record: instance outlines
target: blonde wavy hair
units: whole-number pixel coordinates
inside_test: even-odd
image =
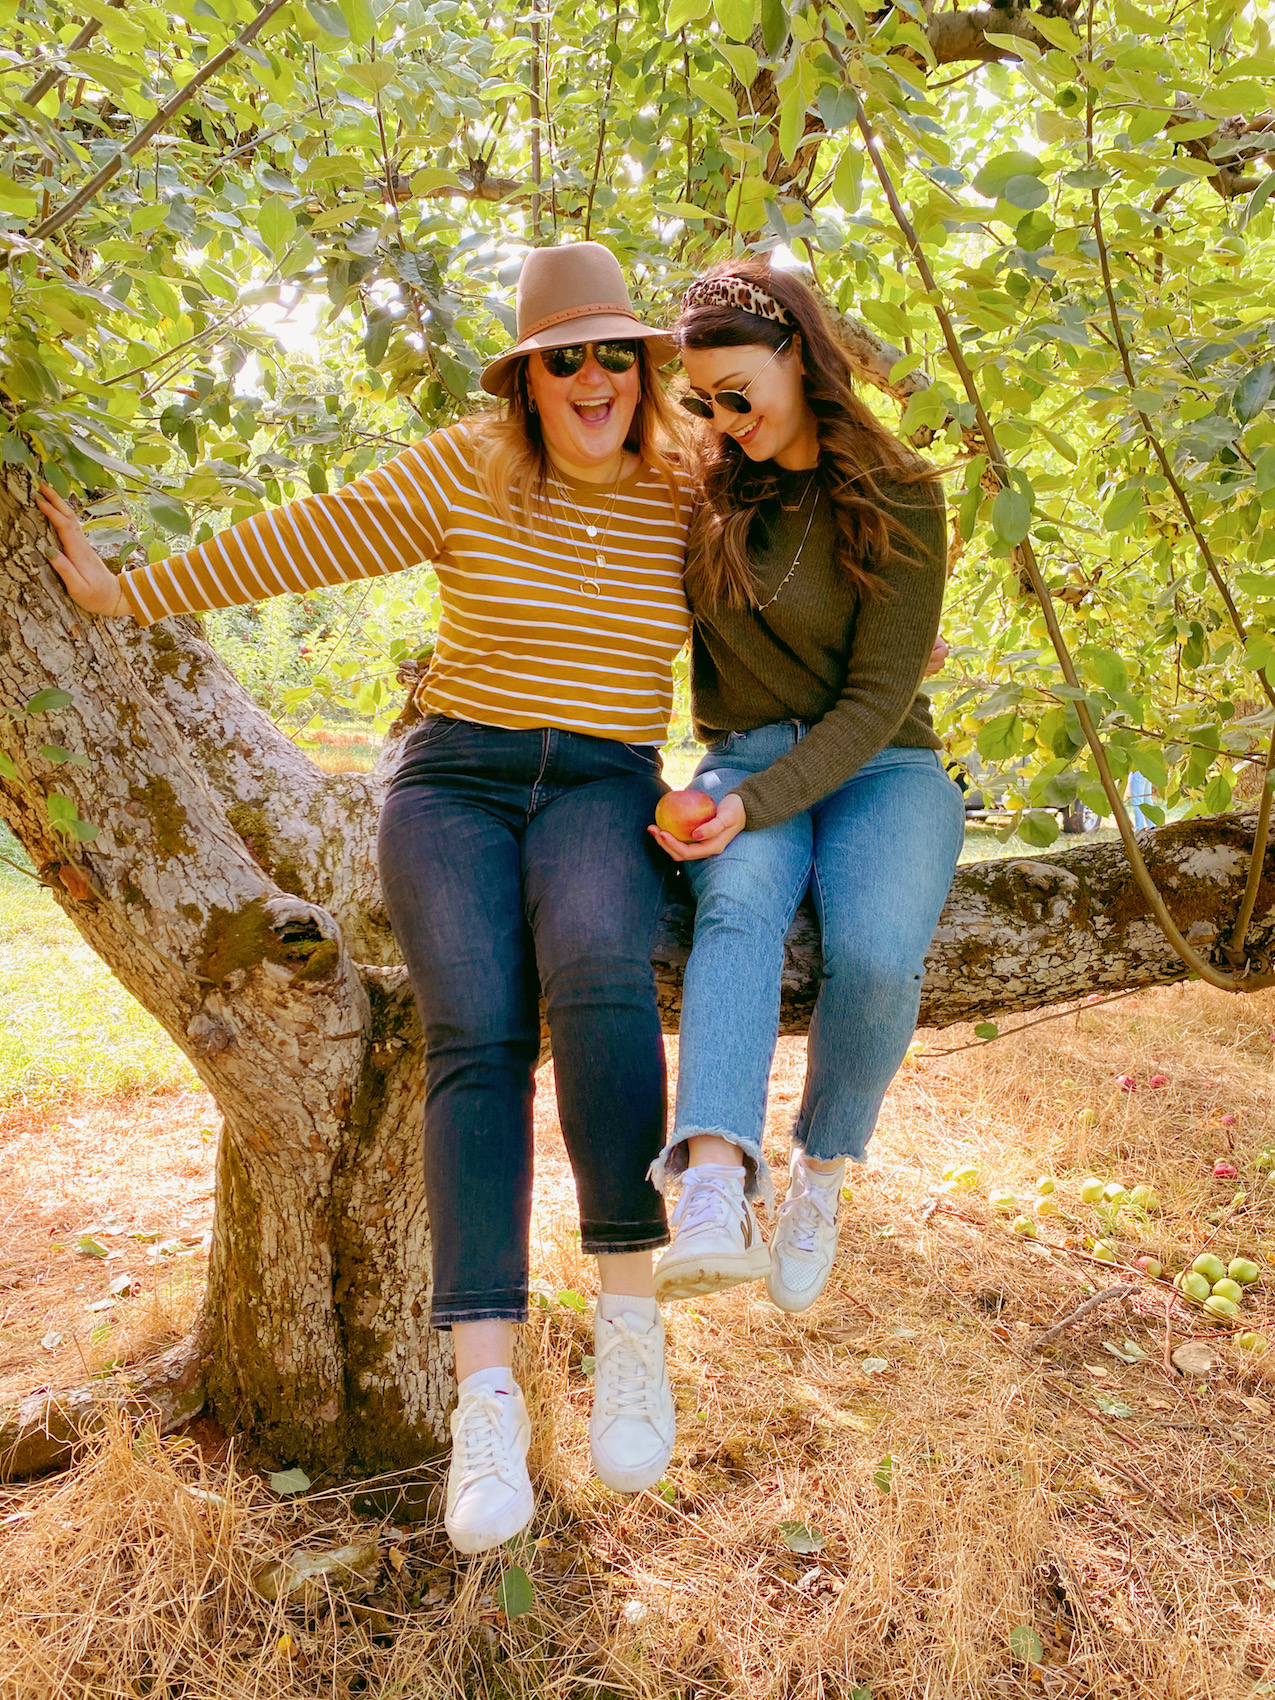
[[[528,355],[519,361],[506,394],[495,407],[480,412],[470,421],[480,488],[502,519],[512,526],[529,526],[537,515],[547,512],[547,490],[552,468],[539,417],[531,408],[527,376]],[[676,512],[680,515],[682,493],[676,472],[683,463],[684,426],[642,338],[636,340],[638,352],[639,397],[624,448],[636,453],[666,484]]]

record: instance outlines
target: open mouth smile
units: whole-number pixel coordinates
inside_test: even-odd
[[[760,427],[761,421],[757,420],[749,427],[743,431],[727,433],[739,444],[743,447],[753,440]]]
[[[573,408],[582,422],[592,426],[602,425],[608,422],[614,407],[614,396],[592,401],[572,402]]]

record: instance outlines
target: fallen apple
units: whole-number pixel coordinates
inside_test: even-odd
[[[1104,1194],[1104,1182],[1099,1178],[1091,1176],[1083,1182],[1080,1191],[1080,1197],[1084,1203],[1095,1203],[1101,1200]]]
[[[1238,1306],[1243,1300],[1243,1289],[1241,1285],[1228,1277],[1224,1278],[1214,1283],[1212,1290],[1214,1295],[1224,1297]]]
[[[1114,1263],[1117,1259],[1117,1252],[1115,1247],[1109,1242],[1102,1240],[1097,1240],[1093,1247],[1092,1255],[1098,1261]]]
[[[1018,1211],[1018,1200],[1013,1193],[1006,1190],[996,1190],[989,1195],[989,1202],[992,1208],[1002,1215],[1015,1215]]]
[[[1093,1127],[1096,1123],[1098,1118],[1096,1110],[1092,1107],[1087,1107],[1079,1113],[1078,1120],[1081,1126],[1086,1127]]]
[[[660,798],[655,811],[655,825],[682,843],[692,843],[694,830],[712,818],[717,812],[716,804],[706,792],[690,789],[678,791],[670,791]]]
[[[1161,1089],[1168,1085],[1168,1076],[1158,1073],[1152,1075],[1147,1083],[1150,1089]]]
[[[1133,1092],[1137,1090],[1137,1080],[1131,1075],[1126,1073],[1115,1076],[1115,1082],[1121,1090],[1128,1092]]]
[[[1196,1257],[1191,1266],[1192,1271],[1201,1274],[1209,1281],[1210,1285],[1226,1276],[1227,1266],[1216,1254],[1205,1252]]]
[[[951,1166],[943,1172],[943,1179],[952,1186],[961,1190],[974,1190],[980,1183],[980,1173],[976,1166],[969,1164],[957,1164]]]
[[[1267,1146],[1260,1149],[1254,1158],[1253,1165],[1258,1172],[1270,1172],[1275,1170],[1275,1146]]]
[[[1228,1127],[1233,1127],[1237,1124],[1238,1118],[1236,1114],[1232,1112],[1228,1112],[1219,1116],[1219,1124]]]
[[[1038,1195],[1042,1196],[1053,1194],[1055,1190],[1055,1180],[1051,1177],[1046,1175],[1038,1178],[1035,1185],[1035,1190]]]
[[[1030,1218],[1023,1215],[1018,1215],[1011,1224],[1013,1233],[1026,1237],[1035,1238],[1037,1230],[1035,1224]]]
[[[1184,1295],[1198,1303],[1202,1303],[1211,1296],[1212,1288],[1207,1276],[1197,1271],[1187,1271],[1179,1279],[1177,1283]]]
[[[1224,1321],[1229,1321],[1239,1314],[1239,1306],[1231,1300],[1223,1296],[1212,1294],[1203,1301],[1202,1308],[1204,1312],[1215,1320]]]
[[[1212,1174],[1215,1179],[1232,1181],[1238,1179],[1238,1169],[1234,1163],[1226,1159],[1219,1159],[1212,1164]]]
[[[1259,1332],[1251,1331],[1246,1331],[1237,1336],[1237,1344],[1245,1351],[1256,1354],[1264,1353],[1269,1348],[1269,1342],[1266,1336]]]
[[[1154,1189],[1148,1184],[1139,1184],[1133,1188],[1130,1194],[1130,1202],[1136,1207],[1148,1212],[1160,1210],[1160,1201]]]
[[[1046,1195],[1037,1200],[1034,1207],[1036,1215],[1043,1218],[1050,1217],[1057,1217],[1061,1214],[1060,1207],[1056,1199],[1050,1195]]]
[[[1111,1204],[1117,1205],[1128,1202],[1130,1197],[1128,1191],[1122,1183],[1116,1182],[1109,1182],[1104,1186],[1102,1195],[1105,1201]]]
[[[1162,1278],[1164,1273],[1163,1266],[1157,1258],[1145,1254],[1135,1259],[1135,1266],[1154,1280]]]
[[[1230,1279],[1243,1285],[1251,1285],[1261,1280],[1261,1271],[1258,1263],[1242,1256],[1236,1256],[1229,1264],[1227,1274]]]

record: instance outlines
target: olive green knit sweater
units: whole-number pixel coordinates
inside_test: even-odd
[[[708,608],[691,595],[693,618],[691,689],[695,736],[703,743],[782,720],[804,721],[811,729],[785,756],[735,788],[746,809],[748,830],[766,828],[816,804],[848,780],[861,765],[886,746],[942,748],[931,724],[928,699],[917,690],[937,634],[945,585],[945,520],[941,495],[933,486],[882,483],[882,494],[916,541],[879,573],[887,593],[876,599],[860,593],[833,560],[834,523],[830,497],[807,473],[778,471],[779,497],[762,508],[754,522],[751,553],[759,604],[775,601],[765,608]],[[796,572],[782,585],[812,514],[816,508]]]

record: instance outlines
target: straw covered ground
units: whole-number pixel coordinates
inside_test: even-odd
[[[1234,1001],[1199,984],[1144,993],[972,1049],[965,1029],[932,1036],[894,1083],[868,1165],[852,1175],[837,1269],[822,1302],[801,1318],[774,1311],[759,1288],[669,1309],[680,1440],[665,1485],[629,1501],[600,1487],[587,1471],[590,1268],[580,1254],[551,1092],[539,1094],[540,1175],[533,1264],[544,1300],[526,1341],[539,1503],[531,1540],[488,1561],[457,1563],[429,1506],[418,1522],[365,1515],[356,1491],[325,1482],[286,1500],[207,1423],[168,1442],[116,1431],[68,1475],[0,1492],[0,1694],[7,1700],[260,1700],[370,1696],[848,1700],[1039,1695],[1089,1700],[1223,1700],[1275,1692],[1275,1352],[1247,1353],[1150,1280],[1081,1318],[1037,1352],[1036,1337],[1123,1273],[1085,1255],[1104,1231],[1125,1264],[1145,1250],[1178,1268],[1204,1247],[1253,1255],[1265,1277],[1245,1298],[1246,1323],[1275,1337],[1275,1180],[1257,1158],[1275,1128],[1275,993]],[[117,1265],[47,1248],[116,1209],[117,1245],[135,1222],[186,1240],[193,1282],[207,1210],[206,1099],[144,1100],[153,1134],[189,1166],[189,1201],[162,1164],[146,1179],[126,1106],[82,1104],[100,1174],[43,1166],[61,1112],[21,1111],[0,1132],[0,1217],[23,1250],[0,1274],[10,1376],[52,1378],[36,1329],[85,1339]],[[281,1555],[342,1547],[364,1579],[321,1582],[296,1606],[268,1602],[254,1586]],[[1078,1195],[1086,1176],[1155,1185],[1162,1208],[1103,1221]],[[772,1084],[771,1147],[779,1162],[805,1064],[801,1041],[783,1041]],[[1013,1234],[989,1197],[1006,1188],[1028,1207],[1039,1175],[1053,1176],[1061,1215],[1042,1219],[1035,1243]],[[1216,1363],[1183,1377],[1166,1357],[1194,1335]],[[154,1309],[157,1338],[166,1338],[185,1299]],[[942,1188],[953,1163],[974,1168],[971,1188]],[[1217,1158],[1235,1162],[1239,1181],[1213,1179]],[[123,1356],[146,1349],[138,1326]]]

